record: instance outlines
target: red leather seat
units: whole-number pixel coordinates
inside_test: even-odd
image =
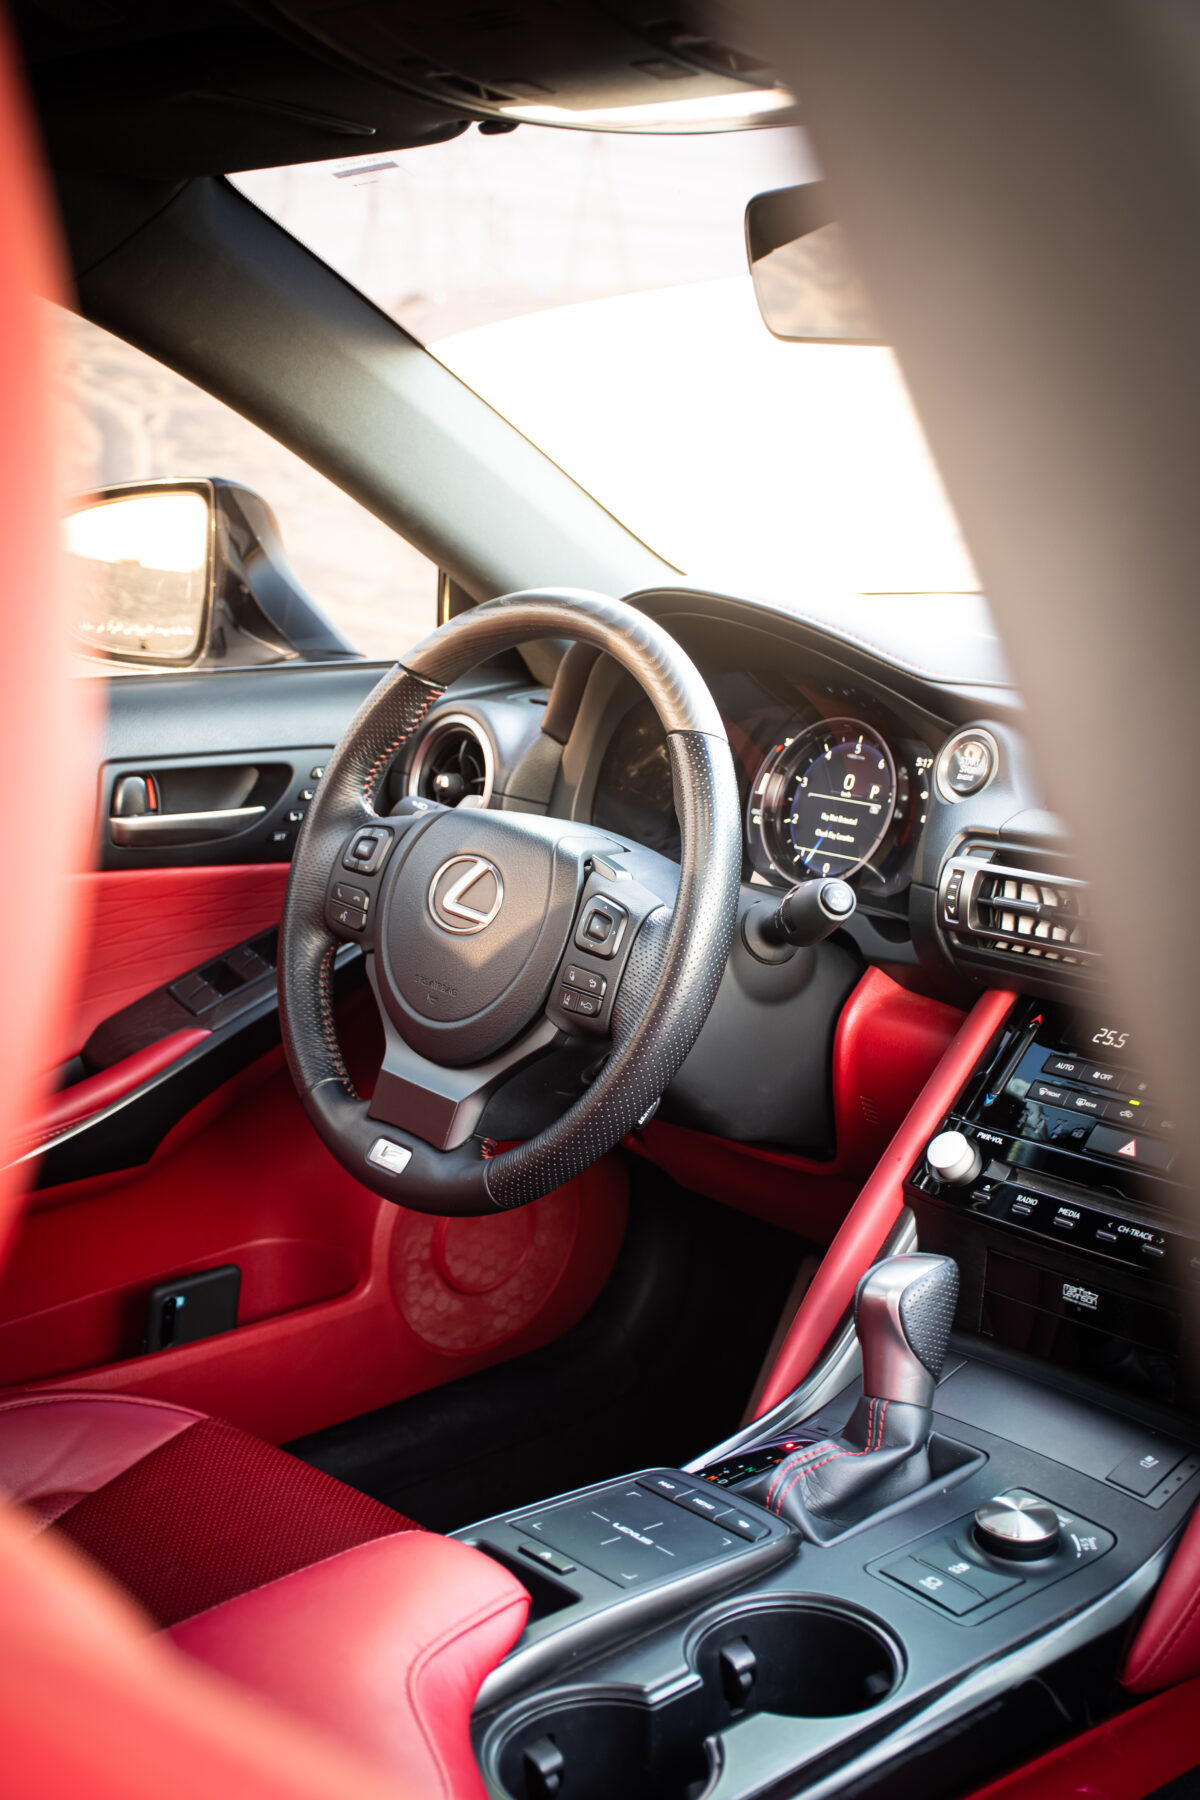
[[[369,1540],[422,1529],[404,1516],[230,1424],[164,1401],[87,1392],[30,1393],[0,1402],[0,1488],[47,1526],[52,1524],[116,1579],[164,1627]]]

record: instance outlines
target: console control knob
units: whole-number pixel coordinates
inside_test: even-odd
[[[975,1180],[982,1168],[982,1158],[976,1145],[959,1131],[947,1131],[934,1138],[927,1147],[926,1161],[929,1171],[938,1181],[951,1185],[964,1185]]]
[[[1046,1502],[1033,1496],[1018,1497],[1002,1495],[980,1504],[975,1513],[975,1535],[981,1547],[996,1556],[1012,1560],[1029,1560],[1048,1557],[1057,1549],[1060,1535],[1059,1519],[1054,1509]]]

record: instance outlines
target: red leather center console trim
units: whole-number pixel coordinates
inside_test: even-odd
[[[289,866],[282,863],[206,866],[93,873],[75,877],[76,901],[84,921],[85,958],[83,976],[56,1060],[62,1062],[77,1054],[93,1030],[108,1017],[187,970],[279,922]]]
[[[858,1280],[876,1258],[904,1207],[902,1181],[1011,1009],[1015,995],[991,989],[978,999],[915,1101],[862,1190],[829,1249],[790,1326],[758,1398],[756,1418],[785,1398],[809,1372],[851,1305]]]
[[[1196,1723],[1200,1701],[1200,1681],[1191,1681],[1111,1719],[971,1795],[970,1800],[1096,1800],[1142,1800],[1200,1763],[1200,1738]]]
[[[402,1792],[451,1800],[484,1800],[485,1792],[470,1746],[470,1713],[481,1682],[510,1649],[525,1624],[530,1597],[512,1575],[481,1553],[456,1541],[421,1532],[377,1539],[262,1587],[176,1626],[168,1635],[180,1649],[367,1752],[399,1778]]]
[[[134,1092],[211,1035],[206,1028],[193,1028],[175,1032],[53,1096],[29,1134],[29,1144],[40,1142],[94,1115]]]
[[[1121,1683],[1133,1693],[1148,1694],[1200,1676],[1200,1514],[1193,1514],[1139,1629],[1123,1669]],[[1200,1731],[1192,1739],[1200,1762]]]
[[[844,1005],[835,1031],[832,1066],[836,1153],[832,1160],[818,1161],[785,1149],[738,1142],[656,1119],[628,1142],[628,1147],[661,1167],[687,1187],[825,1244],[831,1241],[861,1187],[964,1020],[961,1011],[905,989],[877,968],[867,969]]]

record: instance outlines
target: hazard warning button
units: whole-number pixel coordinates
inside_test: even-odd
[[[1161,1140],[1141,1135],[1132,1135],[1126,1130],[1113,1129],[1106,1126],[1096,1126],[1090,1133],[1086,1144],[1089,1153],[1110,1157],[1125,1163],[1164,1173],[1170,1167],[1174,1153],[1173,1146]]]

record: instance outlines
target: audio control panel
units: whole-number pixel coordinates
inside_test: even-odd
[[[906,1180],[906,1197],[916,1213],[922,1247],[955,1256],[964,1274],[958,1326],[1113,1387],[1190,1410],[1200,1399],[1190,1369],[1200,1347],[1187,1342],[1200,1274],[1200,1246],[1176,1169],[1175,1123],[1138,1066],[1128,1032],[1115,1025],[1083,1022],[1066,1012],[1028,1000],[1018,1003],[998,1044],[972,1078]]]

